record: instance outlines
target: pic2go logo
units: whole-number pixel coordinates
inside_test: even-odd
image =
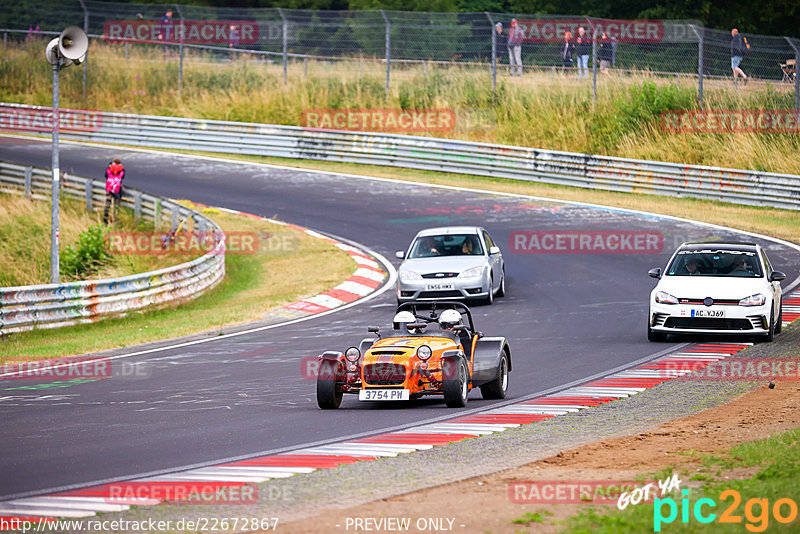
[[[707,524],[714,522],[738,524],[743,522],[742,516],[735,514],[742,500],[739,491],[731,489],[720,492],[719,501],[733,500],[719,517],[710,510],[717,507],[717,502],[710,498],[702,498],[696,501],[692,507],[688,496],[689,491],[684,488],[680,506],[681,522],[687,525],[690,521],[690,511],[698,523]],[[785,524],[792,523],[798,516],[797,502],[789,498],[782,498],[775,501],[770,509],[769,499],[763,498],[751,498],[744,505],[744,515],[747,522],[745,526],[749,532],[762,532],[768,529],[770,514],[780,523]],[[679,506],[673,498],[655,498],[654,503],[653,513],[654,519],[654,532],[661,532],[662,524],[670,524],[676,520],[679,512]],[[665,516],[665,506],[669,510]]]

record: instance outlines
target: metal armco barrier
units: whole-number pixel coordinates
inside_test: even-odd
[[[164,227],[175,227],[177,219],[190,221],[194,229],[202,231],[213,231],[219,240],[214,250],[192,261],[160,270],[111,279],[28,286],[0,288],[0,335],[38,328],[52,328],[95,321],[110,316],[118,316],[130,311],[186,300],[198,296],[214,286],[223,279],[225,272],[225,238],[220,227],[200,213],[167,200],[125,187],[120,205],[134,209],[136,216],[163,223]],[[26,195],[30,198],[46,200],[50,198],[51,175],[49,170],[28,167],[0,162],[0,192]],[[88,209],[102,209],[105,201],[105,183],[65,174],[62,179],[62,195],[84,200]]]
[[[446,139],[392,134],[305,129],[300,127],[86,111],[68,111],[71,122],[62,125],[62,138],[127,145],[343,162],[411,168],[539,182],[595,189],[710,199],[748,205],[800,209],[800,176],[764,172],[640,160]],[[50,108],[13,104],[0,104],[0,131],[10,131],[49,134]]]

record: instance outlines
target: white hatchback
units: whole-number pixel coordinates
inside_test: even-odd
[[[773,269],[765,250],[756,243],[684,243],[674,253],[663,272],[660,268],[650,270],[649,275],[660,280],[651,293],[647,331],[649,341],[663,341],[668,334],[733,334],[765,337],[769,342],[781,329],[781,309],[782,291],[780,283],[787,275]]]

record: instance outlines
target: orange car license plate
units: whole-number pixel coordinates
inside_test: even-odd
[[[359,400],[365,401],[390,401],[409,400],[409,389],[366,389],[359,391]]]

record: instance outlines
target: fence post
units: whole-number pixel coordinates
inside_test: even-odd
[[[93,184],[92,180],[86,179],[84,185],[84,193],[85,207],[88,212],[93,212],[93,205],[92,201],[93,197]]]
[[[176,11],[178,12],[180,20],[179,24],[180,24],[179,31],[180,35],[179,40],[179,60],[178,83],[178,93],[180,94],[182,87],[183,70],[184,52],[184,41],[183,37],[185,32],[184,19],[182,12],[179,5],[175,4]]]
[[[277,9],[280,16],[283,22],[282,31],[282,42],[283,64],[283,82],[285,86],[287,83],[287,77],[288,47],[287,31],[288,29],[287,20],[283,13],[283,11],[279,6]]]
[[[590,19],[587,16],[586,19],[589,24],[591,28],[592,34],[592,73],[593,77],[592,84],[592,101],[596,104],[597,98],[597,83],[596,85],[597,77],[597,35],[596,28]]]
[[[496,37],[495,24],[489,12],[484,12],[490,23],[490,29],[492,37],[491,46],[491,51],[492,55],[491,60],[490,72],[492,79],[492,92],[494,93],[496,89],[496,70],[497,44]]]
[[[385,51],[386,71],[385,93],[387,100],[389,96],[390,78],[391,44],[391,39],[390,35],[391,31],[391,24],[382,8],[380,12],[386,24],[386,32],[385,39],[386,47]]]
[[[83,62],[82,94],[84,101],[86,97],[87,76],[88,60],[88,50],[87,55]],[[84,31],[88,36],[89,30],[88,31],[89,22],[89,12],[85,5],[84,0],[79,0],[81,6],[84,12]]]
[[[785,36],[785,38],[795,53],[795,105],[796,120],[800,120],[800,74],[798,71],[798,67],[800,67],[800,50],[795,45],[790,38]]]
[[[3,34],[3,43],[4,47],[7,47],[7,42],[8,34],[9,33],[5,32]]]
[[[25,193],[25,197],[29,200],[31,199],[32,177],[32,167],[25,167],[24,176],[25,183],[24,187]]]
[[[698,39],[698,104],[701,108],[703,104],[703,82],[704,60],[704,41],[703,36],[694,25],[690,25],[690,27],[696,35]]]

